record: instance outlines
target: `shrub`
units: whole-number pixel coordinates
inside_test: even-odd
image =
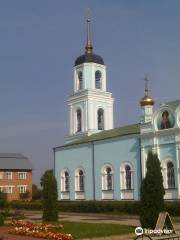
[[[147,170],[146,177],[143,179],[141,189],[141,198],[140,217],[140,221],[143,228],[149,228],[154,229],[160,212],[164,211],[164,197],[165,191],[163,185],[163,178],[161,170],[161,164],[158,158],[157,154],[152,153],[152,151],[149,151],[146,164]]]
[[[0,226],[3,226],[4,224],[4,217],[0,212]]]
[[[139,210],[140,204],[138,201],[73,201],[65,202],[63,201],[58,203],[58,208],[60,211],[67,212],[75,212],[94,213],[108,213],[127,214],[139,214]]]
[[[43,189],[42,194],[43,192],[43,220],[46,221],[57,221],[58,219],[58,214],[57,197],[57,184],[56,179],[52,173],[52,172],[47,171],[49,172],[45,172],[42,183]]]
[[[11,201],[9,204],[11,208],[16,209],[34,210],[42,210],[42,202],[40,201],[30,201],[26,202],[28,201],[18,200],[13,200],[15,201]]]
[[[1,213],[4,217],[4,218],[9,217],[11,216],[10,209],[9,208],[5,208]]]
[[[0,208],[2,208],[6,206],[7,202],[7,194],[3,192],[0,192]]]
[[[37,185],[33,184],[32,187],[32,199],[34,200],[38,200],[42,199],[42,190],[37,187]]]
[[[120,200],[122,201],[59,201],[58,204],[58,210],[62,212],[71,212],[98,213],[108,213],[111,209],[111,213],[124,214],[139,215],[140,213],[140,202],[138,201],[124,201]],[[10,207],[14,209],[37,210],[42,210],[42,201],[29,201],[31,202],[24,201],[20,200],[22,201],[14,201],[10,202]],[[180,216],[180,201],[166,201],[165,204],[165,211],[169,212],[170,215],[175,216]]]

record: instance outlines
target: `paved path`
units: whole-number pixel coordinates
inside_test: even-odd
[[[135,227],[140,226],[139,216],[135,215],[116,215],[96,213],[78,213],[66,212],[63,212],[59,213],[59,220],[62,221],[72,221],[79,222],[98,223],[108,223],[126,225],[130,225]],[[42,213],[39,211],[24,211],[25,216],[30,220],[37,221],[41,221],[41,219]],[[172,219],[174,223],[175,229],[178,231],[180,231],[180,217],[174,217]]]
[[[61,212],[60,214],[59,212],[59,220],[62,221],[70,221],[79,222],[98,223],[104,223],[121,224],[125,225],[138,226],[140,225],[139,218],[138,216],[123,215],[121,216],[117,215],[103,214],[97,213],[99,214],[93,213],[74,213],[70,212],[70,213],[65,212]],[[24,213],[27,219],[34,221],[41,221],[41,219],[42,213],[38,211],[37,212],[33,211],[33,212],[24,211]]]

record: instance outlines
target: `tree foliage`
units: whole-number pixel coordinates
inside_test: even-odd
[[[2,208],[6,206],[7,204],[7,194],[3,192],[0,191],[0,208]]]
[[[43,183],[45,178],[49,175],[53,175],[53,169],[48,169],[50,170],[46,170],[44,174],[42,176],[40,180],[40,184],[42,188],[43,187]]]
[[[3,226],[4,224],[4,217],[2,213],[0,213],[0,226]],[[1,239],[1,238],[0,237],[0,239]]]
[[[42,191],[43,199],[43,220],[46,221],[57,221],[58,219],[58,214],[57,195],[57,183],[52,171],[51,170],[47,170],[44,174],[41,179],[43,181],[41,181],[43,189]]]
[[[164,197],[165,191],[163,185],[163,178],[161,170],[161,165],[159,160],[157,154],[152,153],[152,151],[149,151],[148,154],[146,165],[147,170],[146,175],[142,182],[141,191],[141,200],[140,215],[140,219],[142,227],[154,229],[156,224],[159,213],[163,211],[164,209]]]
[[[42,199],[42,190],[38,188],[36,184],[33,184],[32,187],[32,199],[34,200],[38,200]]]

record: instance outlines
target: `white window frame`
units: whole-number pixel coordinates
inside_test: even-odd
[[[11,194],[13,193],[13,187],[15,186],[11,185],[3,185],[5,186],[0,186],[0,191],[4,193]]]
[[[6,186],[6,193],[8,194],[12,194],[13,192],[13,186]]]
[[[101,185],[102,191],[114,191],[114,171],[112,165],[108,164],[106,164],[102,167],[101,172],[101,183],[102,181]],[[110,190],[108,187],[108,182],[107,178],[108,176],[105,171],[106,171],[107,168],[110,168],[111,170],[111,178],[112,186]]]
[[[79,168],[75,170],[75,191],[78,192],[85,192],[85,171],[81,168]],[[83,177],[83,189],[81,189],[80,182],[80,177]],[[80,176],[79,173],[81,170],[83,173],[84,174]]]
[[[123,162],[125,163],[121,164],[120,169],[120,186],[121,190],[134,190],[134,168],[132,164],[133,163],[127,162]],[[129,166],[131,170],[131,189],[129,189],[127,188],[126,177],[126,172],[125,167],[128,166]]]
[[[175,189],[175,172],[174,163],[172,162],[168,162],[167,165],[167,181],[168,189]],[[172,167],[173,166],[171,170],[173,169],[173,174],[171,177],[172,179],[172,176],[173,176],[173,183],[172,180],[171,178],[171,182],[170,180],[168,183],[169,178],[168,180],[168,164],[171,163],[172,163]]]
[[[82,133],[83,131],[83,114],[82,116],[83,112],[81,107],[77,107],[75,113],[75,133]],[[81,123],[80,121],[81,124],[80,125],[81,127],[79,131],[78,129],[78,111],[80,111],[81,118],[80,119]]]
[[[27,191],[27,185],[18,185],[19,193],[26,193]]]
[[[0,186],[0,192],[6,193],[5,192],[5,186]]]
[[[12,172],[6,171],[8,172],[5,172],[6,179],[11,180],[12,180]]]
[[[82,70],[78,70],[77,73],[77,91],[79,91],[83,90],[83,72]],[[81,75],[82,78],[80,79],[80,75],[79,77],[80,72],[82,76]]]
[[[176,166],[175,161],[171,160],[173,159],[169,157],[161,161],[162,168],[163,182],[163,183],[165,190],[173,190],[173,188],[168,188],[168,184],[167,169],[167,164],[170,162],[172,162],[174,166],[174,173],[175,187],[174,189],[178,188],[177,187],[177,174],[175,166]]]
[[[18,177],[20,180],[24,180],[27,179],[27,172],[18,172]]]
[[[97,109],[97,129],[100,130],[105,130],[105,112],[104,108],[100,107]],[[102,129],[99,129],[99,121],[98,123],[99,117],[99,113],[100,109],[102,111],[102,115],[103,117],[101,125],[102,123]]]
[[[4,177],[4,172],[1,171],[0,174],[0,179],[3,179]]]
[[[63,169],[65,170],[62,170],[60,180],[61,178],[60,186],[61,184],[61,192],[69,192],[70,190],[70,175],[68,170],[67,169]],[[67,187],[66,184],[66,178],[65,174],[67,171],[68,175],[68,188],[65,187]]]
[[[95,73],[95,89],[103,90],[102,89],[102,71],[98,70],[96,70]],[[100,73],[100,77],[98,81],[97,83],[97,79],[96,74],[99,73]]]

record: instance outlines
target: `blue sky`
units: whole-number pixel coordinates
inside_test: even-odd
[[[157,103],[180,98],[180,0],[135,0],[93,0],[89,1],[79,0],[30,0],[0,0],[0,109],[1,113],[0,122],[0,152],[19,152],[29,157],[34,167],[34,182],[38,183],[40,177],[45,170],[53,166],[53,157],[52,148],[63,144],[65,136],[68,132],[68,112],[66,100],[72,92],[73,86],[73,67],[75,59],[84,52],[86,24],[86,12],[90,8],[92,13],[93,25],[93,43],[95,53],[102,56],[107,66],[108,90],[112,92],[115,99],[114,113],[115,127],[138,122],[140,114],[139,99],[143,96],[144,86],[143,77],[149,76],[151,93]]]

